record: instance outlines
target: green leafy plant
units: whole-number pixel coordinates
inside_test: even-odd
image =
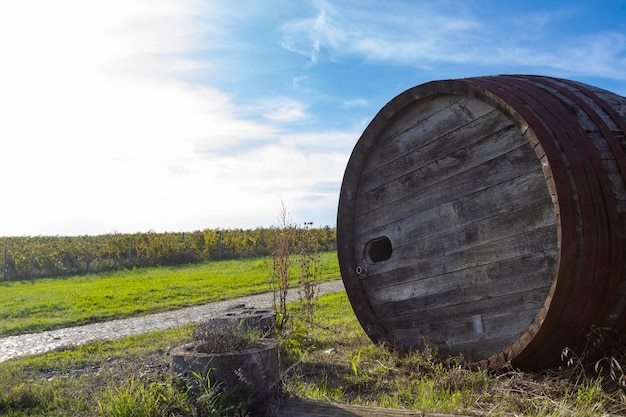
[[[362,349],[359,349],[357,353],[350,358],[350,363],[352,371],[356,379],[360,376],[359,375],[358,367],[361,361],[361,355]]]
[[[213,369],[209,369],[206,375],[201,375],[196,372],[191,372],[195,381],[190,384],[187,391],[188,399],[195,416],[210,417],[220,417],[237,414],[242,415],[242,411],[241,404],[232,404],[220,390],[219,384],[215,385],[211,385],[210,374]],[[200,392],[196,387],[201,387]]]

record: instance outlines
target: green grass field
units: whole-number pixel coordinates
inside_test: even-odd
[[[280,343],[281,376],[284,392],[289,396],[321,401],[469,415],[565,417],[570,416],[626,415],[626,391],[621,383],[624,373],[584,367],[579,362],[542,373],[528,374],[509,369],[491,372],[469,369],[461,358],[440,357],[432,347],[418,352],[397,351],[390,346],[373,344],[358,323],[344,291],[316,299],[314,325],[305,320],[306,310],[300,301],[289,305],[289,320],[277,337]],[[190,341],[195,326],[187,325],[176,329],[127,337],[112,341],[100,341],[31,357],[17,358],[0,363],[0,416],[50,416],[128,417],[135,416],[192,415],[202,397],[195,398],[184,383],[170,370],[168,349]],[[99,275],[0,284],[0,326],[5,335],[141,314],[270,290],[263,258],[208,263],[172,268],[154,268]],[[322,253],[320,281],[339,277],[336,253]],[[297,280],[297,268],[293,269],[294,285]],[[625,364],[621,355],[614,363]]]
[[[312,400],[466,415],[554,417],[626,415],[625,404],[615,383],[611,386],[608,375],[595,377],[578,368],[564,368],[546,373],[530,374],[505,369],[500,372],[473,371],[465,366],[460,358],[440,358],[432,348],[421,352],[400,352],[387,346],[373,344],[364,333],[352,311],[345,292],[319,297],[316,303],[315,326],[298,319],[305,313],[300,302],[290,303],[291,323],[277,336],[281,347],[281,376],[285,395]],[[0,416],[22,417],[61,416],[116,417],[193,415],[195,400],[186,387],[170,370],[167,349],[190,341],[193,327],[188,325],[177,329],[148,333],[112,341],[98,341],[87,345],[0,363]],[[216,413],[211,415],[241,415]]]
[[[175,267],[160,267],[74,277],[12,282],[0,283],[0,336],[15,335],[151,313],[262,292],[269,291],[267,259],[254,259],[218,261]],[[336,252],[321,253],[321,281],[340,277]],[[293,267],[293,286],[297,281],[297,267]]]

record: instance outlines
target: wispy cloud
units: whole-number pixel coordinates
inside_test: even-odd
[[[251,117],[261,117],[271,122],[287,123],[304,119],[309,116],[306,111],[307,105],[301,101],[288,97],[283,96],[270,99],[262,99],[254,104],[242,107],[240,110]]]
[[[369,103],[366,99],[362,98],[357,98],[355,99],[347,100],[342,103],[342,107],[347,109],[361,107],[365,107],[369,105]]]
[[[441,56],[451,57],[445,51],[446,44],[454,40],[470,43],[480,27],[479,23],[469,18],[450,17],[426,4],[416,5],[389,3],[383,11],[373,6],[369,12],[366,4],[361,7],[346,2],[341,5],[319,2],[317,15],[291,22],[283,26],[284,41],[283,46],[292,51],[311,57],[309,62],[313,64],[319,60],[320,51],[324,51],[328,60],[336,56],[355,55],[369,59],[387,62],[414,63],[416,59],[426,57],[430,60],[436,60]]]
[[[361,125],[353,130],[339,131],[328,130],[309,133],[303,133],[291,132],[282,134],[279,138],[279,143],[305,154],[313,153],[318,154],[326,153],[327,154],[339,154],[348,155],[360,135],[364,125]]]
[[[293,51],[310,57],[308,63],[312,65],[323,59],[332,60],[357,57],[374,62],[412,66],[429,70],[433,65],[454,64],[469,64],[475,66],[486,66],[551,68],[577,74],[591,74],[619,79],[626,79],[624,60],[626,53],[625,35],[619,32],[573,33],[566,36],[555,36],[554,26],[568,25],[568,20],[585,12],[579,7],[567,6],[537,13],[530,11],[502,14],[497,17],[481,15],[478,7],[471,10],[459,3],[442,2],[434,3],[421,2],[417,4],[391,3],[382,11],[378,8],[358,7],[350,2],[339,5],[326,2],[317,2],[318,14],[283,25],[284,46]],[[455,3],[459,8],[451,10]]]
[[[308,58],[307,66],[311,66],[317,63],[323,46],[327,52],[339,45],[337,37],[341,37],[344,32],[334,26],[334,20],[327,18],[327,7],[322,6],[316,15],[303,19],[290,22],[286,24],[281,28],[284,35],[282,41],[282,46],[286,49],[305,56]]]

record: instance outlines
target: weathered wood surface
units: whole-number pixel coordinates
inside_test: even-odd
[[[447,106],[440,106],[433,114],[418,107],[410,109],[414,118],[401,117],[392,124],[405,127],[390,127],[364,160],[354,222],[356,246],[364,248],[374,236],[387,236],[393,243],[393,261],[370,265],[362,283],[371,304],[382,324],[396,341],[405,346],[420,347],[424,341],[447,347],[454,353],[462,353],[468,357],[482,359],[514,342],[522,335],[537,316],[547,296],[553,276],[557,250],[556,219],[553,202],[536,151],[513,122],[489,104],[470,98],[453,99],[446,97]],[[528,279],[520,281],[521,270]]]
[[[327,417],[331,416],[336,417],[407,417],[411,416],[416,417],[456,417],[449,414],[428,413],[426,412],[374,407],[351,406],[318,402],[302,400],[284,400],[278,406],[276,417]]]
[[[371,338],[418,348],[426,341],[467,356],[469,360],[483,361],[489,357],[488,367],[512,360],[533,367],[555,365],[564,346],[582,348],[591,329],[601,327],[615,331],[626,331],[626,243],[626,153],[626,98],[590,86],[546,77],[498,76],[428,83],[402,93],[380,111],[358,141],[346,169],[340,197],[337,232],[339,260],[346,289],[359,320]],[[388,243],[387,257],[370,257],[368,251],[380,239]]]

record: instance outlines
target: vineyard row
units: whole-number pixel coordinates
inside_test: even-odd
[[[175,233],[159,233],[153,232],[129,234],[110,234],[94,236],[71,236],[0,237],[0,248],[3,259],[2,279],[6,281],[35,279],[45,277],[58,277],[112,271],[126,268],[177,265],[203,261],[268,256],[271,252],[272,243],[277,233],[284,233],[285,229],[269,228],[248,229],[250,230],[234,229],[208,229],[200,231]],[[319,251],[336,250],[336,229],[331,227],[315,228],[305,228],[293,227],[288,229],[294,236],[294,246],[299,241],[314,242]]]

